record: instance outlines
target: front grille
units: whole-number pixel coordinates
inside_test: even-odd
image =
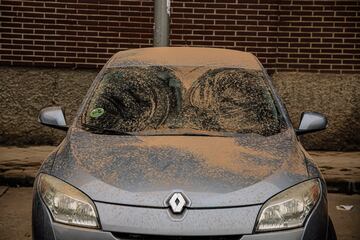
[[[237,240],[241,239],[242,235],[238,235],[218,236],[174,236],[154,235],[144,235],[140,234],[122,233],[113,233],[115,232],[111,233],[117,238],[121,240]]]

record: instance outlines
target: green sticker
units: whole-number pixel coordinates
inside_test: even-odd
[[[93,109],[90,113],[90,116],[93,118],[97,118],[103,115],[105,111],[103,108],[97,108]]]

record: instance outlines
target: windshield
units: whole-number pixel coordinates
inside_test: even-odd
[[[154,66],[140,67],[136,66],[108,70],[96,88],[86,108],[83,118],[83,125],[91,131],[98,131],[106,133],[150,135],[178,134],[206,132],[229,133],[254,133],[266,136],[272,135],[280,131],[282,124],[281,116],[278,112],[269,88],[261,71],[232,68],[176,67],[177,68]]]

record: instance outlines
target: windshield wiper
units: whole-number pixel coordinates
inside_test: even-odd
[[[213,135],[208,134],[204,133],[182,133],[178,135],[185,136],[215,136]]]
[[[98,134],[115,135],[127,135],[131,136],[133,135],[127,132],[117,130],[113,129],[102,128],[92,127],[94,126],[90,126],[86,125],[88,126],[84,126],[93,133]]]

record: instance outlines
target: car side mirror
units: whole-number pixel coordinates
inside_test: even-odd
[[[296,134],[299,135],[318,131],[326,129],[327,125],[327,118],[322,114],[315,112],[303,112],[301,115],[300,124],[298,129],[296,129]]]
[[[46,107],[41,110],[38,117],[38,121],[43,125],[48,126],[53,128],[67,131],[68,130],[68,126],[67,126],[64,113],[61,107]]]

